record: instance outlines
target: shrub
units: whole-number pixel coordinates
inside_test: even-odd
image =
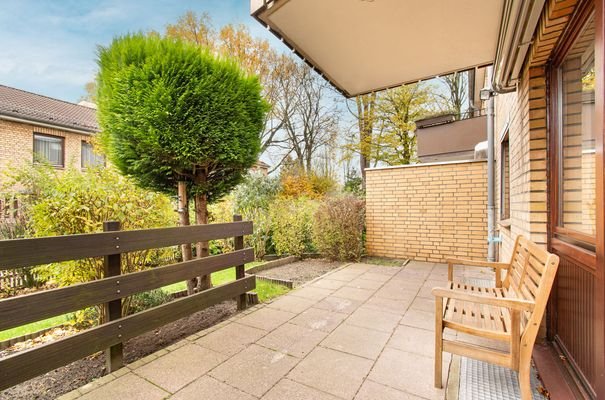
[[[280,197],[287,198],[295,198],[299,197],[316,198],[317,195],[313,189],[313,186],[308,176],[303,173],[299,173],[295,174],[285,174],[281,176],[281,184],[282,188],[279,194]]]
[[[213,204],[209,205],[208,209],[209,215],[209,223],[222,223],[233,222],[234,208],[232,195],[228,195],[220,201]],[[211,240],[209,243],[210,254],[212,255],[221,254],[233,251],[234,247],[234,243],[233,238],[222,238],[224,239]]]
[[[244,220],[250,220],[254,222],[254,233],[245,237],[245,245],[253,248],[257,259],[262,259],[271,247],[271,222],[268,213],[269,207],[271,203],[275,198],[280,188],[280,183],[278,179],[257,174],[249,174],[244,182],[237,187],[234,194],[235,211],[243,216]]]
[[[267,210],[271,202],[276,196],[280,189],[280,183],[279,179],[262,175],[257,173],[252,173],[247,175],[244,181],[236,187],[233,194],[235,210],[241,213],[245,210],[255,208],[259,208]]]
[[[317,202],[303,197],[292,199],[278,199],[273,202],[269,208],[270,219],[272,234],[272,240],[276,250],[277,254],[289,254],[301,257],[303,253],[314,251],[312,239],[312,233],[313,215],[317,206]]]
[[[127,310],[126,314],[130,315],[157,306],[164,304],[172,300],[171,295],[167,293],[160,289],[156,289],[150,291],[139,293],[132,296],[129,309]]]
[[[320,253],[324,256],[330,259],[344,261],[360,259],[363,251],[363,242],[362,238],[365,212],[364,202],[355,196],[348,195],[340,197],[329,197],[324,199],[319,206],[314,216],[313,233],[313,237],[315,245]]]
[[[131,180],[120,175],[111,168],[88,169],[81,171],[69,168],[63,171],[48,170],[48,166],[26,166],[19,176],[25,177],[20,182],[27,193],[34,193],[23,199],[29,204],[23,209],[27,210],[32,236],[49,236],[101,232],[104,221],[115,220],[120,222],[124,230],[149,228],[175,225],[175,214],[170,199],[166,196],[138,188]],[[56,263],[36,268],[36,272],[43,278],[62,286],[99,279],[103,278],[103,263],[101,258],[95,258]],[[128,253],[122,256],[122,273],[126,274],[148,268],[161,259],[170,259],[174,249],[170,248],[164,250],[158,249]],[[123,309],[127,310],[129,301],[127,298],[123,303]]]

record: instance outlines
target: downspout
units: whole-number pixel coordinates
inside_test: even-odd
[[[495,261],[495,249],[497,239],[495,225],[496,220],[495,213],[495,170],[494,166],[495,162],[494,147],[494,121],[495,117],[494,100],[494,95],[492,91],[487,102],[486,112],[487,116],[487,140],[488,144],[487,155],[487,183],[488,187],[487,200],[487,220],[488,224],[487,228],[488,232],[488,261],[492,262]],[[489,86],[491,86],[493,75],[493,67],[489,66],[487,70]]]

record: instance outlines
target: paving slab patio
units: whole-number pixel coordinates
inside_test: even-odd
[[[328,274],[269,303],[255,306],[218,325],[190,337],[169,349],[131,365],[115,379],[102,379],[69,394],[69,398],[104,399],[241,399],[357,400],[380,399],[444,399],[446,391],[433,388],[433,311],[428,288],[446,282],[444,265],[412,262],[404,267],[389,267],[358,263],[345,266]],[[447,380],[450,357],[446,355],[443,379]]]

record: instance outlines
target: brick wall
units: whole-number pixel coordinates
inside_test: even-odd
[[[366,214],[367,236],[366,249],[369,255],[399,258],[410,258],[423,261],[442,262],[449,256],[486,259],[487,220],[486,216],[487,198],[486,161],[464,161],[446,163],[412,165],[396,167],[369,169],[366,174]]]
[[[34,132],[49,135],[65,137],[65,165],[79,168],[81,164],[81,145],[82,141],[89,141],[92,137],[89,135],[81,134],[50,128],[36,126],[29,124],[4,120],[0,119],[0,184],[2,181],[2,171],[9,167],[14,167],[33,162],[33,136]]]
[[[496,169],[497,200],[500,199],[501,182],[500,159],[500,138],[508,130],[510,146],[510,220],[505,224],[498,224],[503,241],[499,254],[501,260],[509,261],[516,235],[522,234],[542,246],[547,246],[548,201],[547,156],[547,91],[546,64],[575,7],[577,0],[548,0],[544,9],[519,81],[516,92],[498,95],[495,99]],[[498,221],[500,213],[500,202],[496,201]]]

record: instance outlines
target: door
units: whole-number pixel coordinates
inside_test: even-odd
[[[549,336],[566,358],[580,387],[588,398],[604,398],[602,385],[603,377],[603,268],[604,213],[603,198],[603,79],[602,27],[602,0],[598,0],[597,8],[592,1],[581,2],[561,40],[549,68],[550,78],[550,179],[549,246],[561,259],[550,307]]]
[[[549,69],[550,75],[550,185],[549,242],[551,250],[562,258],[550,307],[549,335],[566,357],[587,397],[603,399],[603,366],[605,358],[603,345],[604,327],[603,295],[605,288],[603,281],[604,216],[603,191],[603,46],[602,0],[598,0],[596,5],[591,1],[582,2],[561,39]]]

